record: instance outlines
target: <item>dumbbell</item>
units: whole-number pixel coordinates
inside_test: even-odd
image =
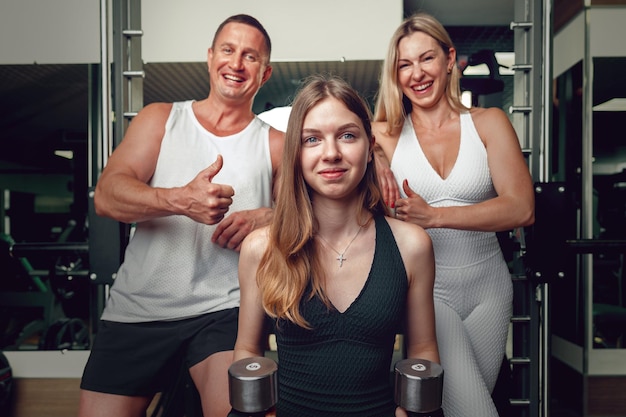
[[[395,366],[395,385],[394,398],[397,405],[405,409],[410,417],[443,417],[442,403],[443,389],[443,368],[438,364],[428,360],[412,358],[398,361]]]
[[[262,357],[243,358],[230,365],[228,372],[229,380],[229,397],[230,403],[234,411],[228,416],[242,416],[261,417],[275,405],[277,401],[277,363],[270,358]]]

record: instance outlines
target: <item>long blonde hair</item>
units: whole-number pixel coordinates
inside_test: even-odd
[[[269,242],[257,272],[257,283],[261,291],[263,307],[269,316],[278,319],[285,319],[308,329],[310,324],[301,316],[300,303],[310,283],[312,290],[308,297],[319,296],[330,309],[330,303],[323,291],[323,280],[314,237],[317,230],[317,222],[313,213],[309,188],[304,179],[301,163],[301,134],[305,117],[309,111],[321,101],[329,97],[339,100],[362,121],[366,134],[370,141],[370,152],[373,152],[373,139],[370,121],[371,114],[365,102],[349,84],[338,77],[317,75],[310,78],[301,89],[294,100],[286,131],[282,163],[282,171],[279,181],[279,191],[269,233]],[[387,208],[383,201],[372,159],[368,164],[363,178],[358,186],[360,203],[357,215],[357,219],[372,218],[364,215],[367,210],[374,215],[387,214]]]
[[[446,55],[454,46],[448,33],[440,22],[431,15],[424,13],[417,13],[404,20],[394,33],[390,41],[387,54],[381,71],[380,84],[375,108],[374,121],[387,121],[387,133],[394,134],[401,130],[406,116],[410,114],[412,109],[412,104],[403,93],[398,81],[398,51],[400,40],[416,32],[422,32],[434,38],[439,44]],[[453,65],[452,71],[448,78],[448,84],[446,90],[446,97],[452,108],[460,112],[468,111],[467,107],[461,102],[460,79],[461,73],[457,65]]]

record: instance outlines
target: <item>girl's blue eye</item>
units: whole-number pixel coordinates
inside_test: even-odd
[[[312,136],[304,138],[303,143],[308,144],[312,144],[317,142],[318,140],[318,138],[314,136]]]
[[[351,133],[344,133],[341,137],[343,138],[341,139],[346,139],[350,140],[356,138],[354,137],[356,136]]]

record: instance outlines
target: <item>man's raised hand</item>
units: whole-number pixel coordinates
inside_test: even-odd
[[[223,158],[219,154],[216,161],[208,167],[198,173],[196,177],[182,189],[182,193],[181,202],[185,202],[182,208],[183,214],[198,222],[211,225],[220,222],[224,217],[233,201],[234,189],[229,185],[212,183],[212,180],[222,168],[223,164]]]

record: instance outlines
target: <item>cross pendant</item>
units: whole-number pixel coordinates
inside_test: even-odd
[[[343,263],[343,261],[347,259],[347,258],[344,257],[343,254],[338,254],[340,255],[336,258],[339,262],[339,267],[342,267]]]

